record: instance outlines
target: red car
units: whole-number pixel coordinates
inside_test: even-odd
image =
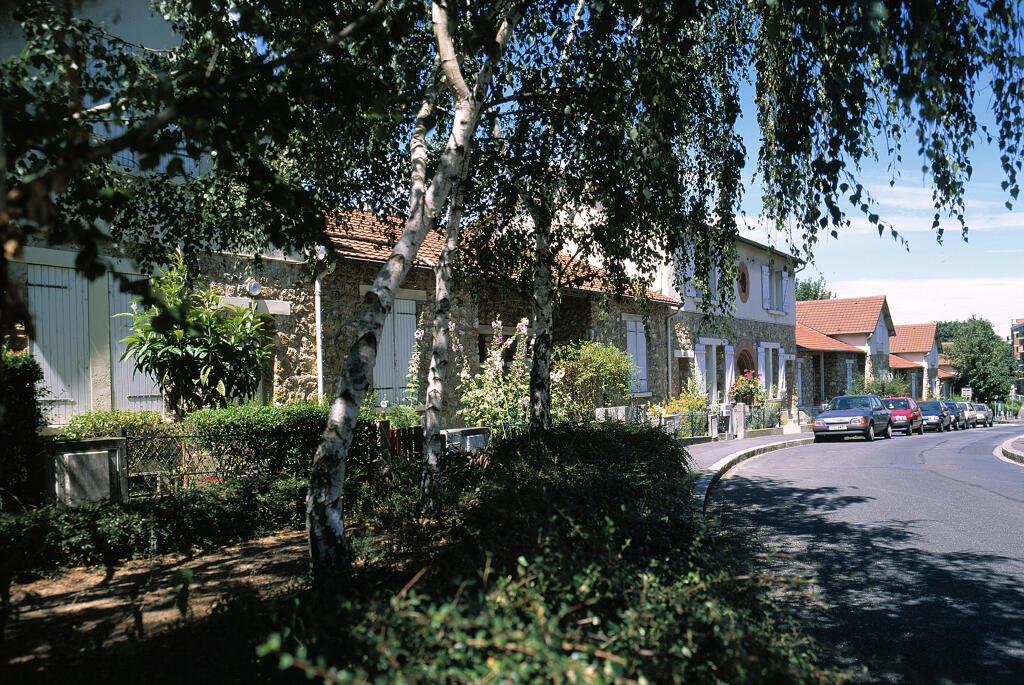
[[[904,430],[908,436],[915,432],[922,435],[924,431],[923,415],[915,399],[907,397],[887,398],[882,400],[884,406],[891,411],[893,427],[894,431]]]

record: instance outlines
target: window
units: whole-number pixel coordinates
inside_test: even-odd
[[[774,313],[789,313],[791,308],[789,292],[789,276],[784,269],[772,269],[770,265],[764,264],[762,268],[762,290],[763,308]]]
[[[854,360],[850,359],[846,359],[846,388],[848,392],[852,389],[853,383],[853,368]]]
[[[626,320],[627,332],[627,351],[636,368],[636,374],[631,385],[631,393],[644,393],[648,392],[646,360],[647,352],[647,342],[643,321]]]

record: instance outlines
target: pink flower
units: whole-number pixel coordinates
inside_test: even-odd
[[[424,334],[422,330],[421,329],[417,329],[414,334],[414,336],[416,340],[420,340],[422,339]]]

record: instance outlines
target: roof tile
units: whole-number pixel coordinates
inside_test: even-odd
[[[904,358],[894,354],[889,354],[889,365],[890,369],[917,369],[922,368],[919,363],[912,362]]]
[[[864,354],[863,350],[823,334],[803,324],[796,323],[796,341],[797,347],[809,350],[822,351],[831,351],[852,352]]]
[[[895,325],[896,335],[889,338],[890,352],[897,354],[911,352],[930,352],[936,339],[937,324],[933,322],[928,323],[900,325]]]
[[[875,331],[885,305],[885,296],[879,296],[806,301],[797,301],[796,306],[797,322],[826,335],[861,333],[871,333]]]

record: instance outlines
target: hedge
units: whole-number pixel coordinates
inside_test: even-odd
[[[35,358],[28,353],[14,354],[4,345],[0,350],[0,436],[0,510],[13,508],[20,501],[31,499],[33,493],[41,488],[43,448],[36,429],[43,425],[44,420],[39,404],[40,383],[43,379],[43,371]]]

